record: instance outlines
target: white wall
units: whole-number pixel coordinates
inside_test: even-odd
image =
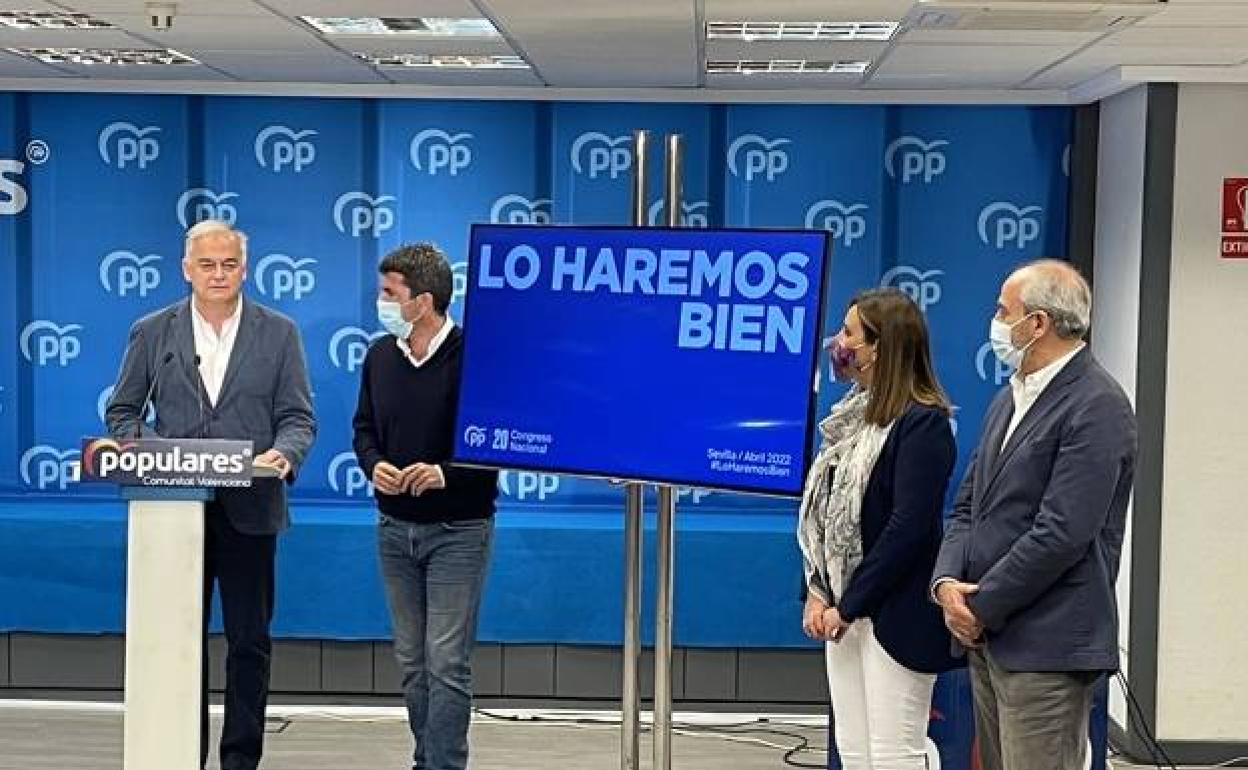
[[[1139,290],[1147,96],[1146,87],[1138,87],[1101,102],[1098,148],[1092,347],[1097,358],[1124,388],[1134,404],[1136,387],[1138,334],[1140,317]],[[1123,671],[1129,676],[1127,656],[1130,622],[1131,514],[1129,509],[1127,530],[1117,588],[1120,620],[1119,638]],[[1119,686],[1110,686],[1110,717],[1124,730],[1127,724],[1126,702]]]
[[[1248,402],[1248,260],[1219,259],[1219,226],[1222,177],[1248,177],[1248,86],[1182,85],[1179,90],[1175,168],[1173,239],[1170,303],[1160,582],[1158,673],[1158,738],[1174,740],[1248,741]],[[1148,323],[1149,308],[1142,308],[1141,323]]]

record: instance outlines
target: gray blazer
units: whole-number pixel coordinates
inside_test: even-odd
[[[117,437],[135,437],[140,427],[140,408],[151,384],[159,373],[153,396],[156,413],[155,434],[171,438],[201,437],[252,440],[257,454],[276,447],[293,466],[287,482],[292,482],[317,433],[303,348],[297,327],[290,318],[244,298],[238,331],[215,408],[209,400],[198,371],[189,297],[138,320],[132,327],[116,385],[105,414],[109,432]],[[245,534],[264,535],[277,533],[289,525],[285,485],[275,479],[256,479],[251,488],[217,490],[217,499],[234,527]]]
[[[1002,449],[1001,443],[1014,411],[1011,389],[1003,389],[989,407],[979,443],[958,494],[934,572],[934,579],[947,576],[978,584],[980,590],[969,598],[969,606],[984,625],[988,653],[1007,671],[1034,672],[1116,670],[1118,666],[1118,623],[1115,587],[1137,449],[1136,420],[1124,391],[1085,349],[1075,356],[1041,394]]]

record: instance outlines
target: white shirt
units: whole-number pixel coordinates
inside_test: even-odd
[[[1046,388],[1076,355],[1085,348],[1085,344],[1081,342],[1074,350],[1046,366],[1026,376],[1016,373],[1010,381],[1014,405],[1013,415],[1002,442],[1002,449],[1006,446],[1015,430]]]
[[[219,336],[210,322],[203,317],[196,306],[194,300],[191,301],[195,344],[195,349],[200,361],[198,369],[211,403],[215,406],[220,394],[229,360],[232,353],[241,316],[243,301],[240,297],[234,312],[223,324]]]
[[[449,336],[454,326],[454,322],[447,315],[442,326],[430,341],[426,354],[423,358],[416,358],[407,340],[396,338],[398,347],[413,366],[419,368],[428,362],[436,353]]]

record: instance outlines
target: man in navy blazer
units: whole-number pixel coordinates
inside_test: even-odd
[[[981,763],[984,770],[1079,770],[1084,764],[1093,687],[1101,674],[1118,668],[1118,627],[1115,587],[1137,449],[1136,421],[1130,403],[1119,384],[1097,363],[1083,342],[1090,325],[1091,293],[1086,281],[1067,263],[1046,259],[1021,268],[1003,283],[990,337],[997,356],[1017,372],[988,408],[980,441],[961,486],[934,571],[932,591],[955,638],[969,653]]]

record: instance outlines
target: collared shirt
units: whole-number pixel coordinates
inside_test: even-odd
[[[202,316],[193,299],[191,300],[195,349],[200,361],[198,368],[210,401],[214,407],[218,400],[228,365],[235,343],[242,312],[243,301],[240,296],[234,311],[222,326],[219,335],[210,322]]]
[[[396,343],[407,359],[414,367],[419,368],[431,360],[441,346],[449,336],[455,324],[448,315],[444,320],[443,325],[430,341],[426,354],[422,359],[415,356],[407,340],[396,338]]]
[[[1082,342],[1067,354],[1046,366],[1028,375],[1017,373],[1011,378],[1010,383],[1014,405],[1013,415],[1002,442],[1002,449],[1007,444],[1015,430],[1046,388],[1078,353],[1083,350],[1086,345]]]

